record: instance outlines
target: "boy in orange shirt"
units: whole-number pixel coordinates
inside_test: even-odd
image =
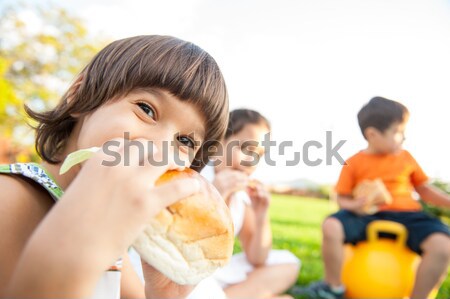
[[[410,298],[425,299],[434,287],[440,284],[445,277],[450,257],[450,240],[448,227],[438,220],[423,213],[420,203],[412,197],[414,189],[425,202],[444,207],[450,207],[450,197],[427,183],[428,179],[419,165],[408,151],[402,149],[405,128],[409,115],[407,108],[400,103],[376,96],[358,112],[358,120],[362,133],[368,143],[368,147],[348,159],[342,169],[336,188],[340,210],[326,219],[322,225],[323,235],[322,253],[325,267],[325,281],[316,283],[305,289],[293,290],[294,293],[305,295],[309,298],[344,298],[345,288],[341,281],[341,271],[344,255],[344,243],[356,243],[366,239],[366,227],[373,220],[388,220],[402,223],[408,230],[407,246],[423,257],[417,271],[416,282]],[[371,215],[366,212],[368,197],[353,197],[354,189],[362,181],[381,179],[393,200],[388,204],[382,204],[377,207],[378,212]]]

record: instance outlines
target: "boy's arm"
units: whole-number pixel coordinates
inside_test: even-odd
[[[423,184],[415,187],[416,191],[420,196],[424,202],[434,205],[442,207],[450,208],[450,196],[439,189],[429,184]]]

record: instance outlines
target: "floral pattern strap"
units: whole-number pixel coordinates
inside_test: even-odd
[[[46,189],[54,200],[56,201],[61,198],[63,194],[63,190],[56,183],[52,178],[39,164],[33,163],[13,163],[15,164],[4,165],[0,165],[0,173],[14,174],[18,175],[22,175],[26,177],[31,179]]]

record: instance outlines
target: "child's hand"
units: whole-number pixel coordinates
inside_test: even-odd
[[[216,174],[214,179],[213,184],[222,196],[226,202],[230,195],[235,192],[241,190],[245,190],[249,180],[248,176],[243,172],[235,170],[229,169],[225,169],[220,171]]]
[[[144,261],[142,259],[142,266],[145,282],[145,291],[147,299],[152,298],[186,298],[193,289],[195,287],[191,285],[180,285],[172,281]]]
[[[366,210],[368,202],[368,198],[366,197],[359,197],[351,200],[351,203],[346,209],[358,215],[367,215]]]
[[[60,297],[89,297],[102,274],[128,247],[145,227],[147,221],[167,206],[200,190],[199,181],[191,179],[177,180],[154,188],[154,181],[165,171],[174,166],[154,167],[149,164],[147,157],[152,154],[155,161],[161,161],[154,150],[150,149],[146,140],[140,140],[144,145],[144,151],[140,154],[137,145],[129,148],[129,166],[124,166],[124,144],[123,140],[117,140],[119,146],[109,152],[122,159],[110,167],[101,164],[106,161],[114,160],[103,151],[98,152],[85,163],[62,197],[50,211],[31,236],[21,256],[12,279],[10,291],[18,297]],[[139,166],[140,158],[144,158],[143,166]],[[45,275],[40,275],[41,269],[46,269]],[[50,267],[47,265],[63,265],[59,267]]]
[[[198,191],[199,183],[195,180],[187,179],[174,181],[155,188],[154,183],[159,176],[175,165],[168,165],[157,167],[150,165],[148,157],[152,157],[154,161],[161,161],[159,152],[146,140],[139,139],[134,141],[142,143],[141,153],[138,146],[129,146],[125,152],[123,139],[116,139],[117,146],[109,146],[109,155],[102,151],[97,152],[92,158],[85,162],[77,176],[67,190],[59,203],[50,213],[57,219],[53,225],[57,227],[64,223],[67,227],[59,227],[65,234],[76,238],[83,243],[83,252],[91,254],[95,253],[99,263],[106,268],[130,245],[144,228],[148,220],[169,205]],[[62,249],[70,244],[62,244]]]
[[[188,179],[171,182],[155,188],[154,183],[166,170],[175,168],[175,165],[167,165],[156,167],[150,164],[148,157],[152,157],[154,161],[161,161],[162,153],[157,151],[147,140],[136,140],[144,145],[144,151],[140,154],[138,146],[130,146],[128,150],[129,158],[125,157],[124,152],[123,140],[119,140],[120,144],[116,152],[121,155],[121,161],[113,166],[104,166],[104,161],[111,161],[111,157],[101,151],[86,163],[73,183],[69,188],[66,196],[76,195],[76,200],[81,207],[81,201],[86,204],[84,214],[88,213],[99,218],[95,220],[95,230],[102,235],[103,244],[107,248],[116,248],[122,252],[134,241],[139,232],[143,230],[148,219],[154,216],[167,206],[198,191],[200,182]],[[124,164],[127,159],[129,165]]]
[[[256,181],[252,181],[252,186],[247,187],[247,192],[251,200],[252,204],[252,208],[257,218],[264,219],[267,213],[270,203],[270,194],[261,183]]]

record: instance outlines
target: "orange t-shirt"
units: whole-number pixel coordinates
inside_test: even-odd
[[[361,151],[350,158],[345,162],[348,164],[343,166],[339,179],[335,188],[338,195],[344,195],[351,196],[354,187],[364,180],[373,180],[378,178],[382,180],[388,190],[391,194],[393,200],[391,204],[380,206],[380,211],[384,210],[397,211],[418,211],[422,209],[420,203],[412,197],[412,193],[415,187],[419,186],[428,181],[428,178],[419,165],[409,152],[402,149],[399,153],[391,154],[371,154]]]

